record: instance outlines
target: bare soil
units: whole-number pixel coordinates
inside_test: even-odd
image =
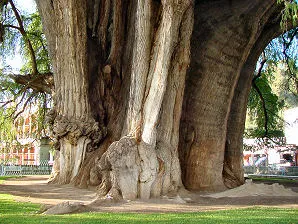
[[[0,193],[12,194],[17,201],[37,203],[45,205],[45,207],[50,207],[67,201],[71,203],[76,203],[83,204],[83,211],[119,212],[140,212],[145,213],[150,212],[158,212],[162,213],[169,212],[190,212],[212,210],[216,210],[247,207],[254,206],[268,206],[294,208],[298,208],[298,196],[257,196],[235,197],[228,197],[218,198],[206,197],[207,193],[200,192],[196,193],[182,192],[181,196],[165,197],[161,199],[151,199],[147,201],[127,201],[115,202],[111,200],[96,200],[96,194],[94,189],[80,189],[70,185],[55,185],[46,183],[49,176],[25,176],[25,177],[9,179],[0,185]],[[298,183],[286,183],[282,183],[286,189],[291,189],[298,194]],[[272,184],[272,182],[268,182],[267,184]]]

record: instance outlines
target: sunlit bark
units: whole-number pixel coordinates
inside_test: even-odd
[[[178,193],[184,186],[191,190],[215,190],[222,189],[226,186],[233,187],[243,183],[241,143],[249,84],[259,50],[254,50],[257,42],[266,30],[280,11],[274,1],[219,1],[215,3],[211,1],[171,0],[153,1],[141,0],[135,1],[121,0],[117,1],[105,0],[78,1],[38,0],[37,2],[48,41],[54,69],[55,93],[55,108],[48,116],[58,151],[53,182],[66,183],[72,182],[81,187],[97,186],[99,196],[107,195],[116,199],[128,199],[157,197],[170,193]],[[266,46],[257,46],[260,50]]]

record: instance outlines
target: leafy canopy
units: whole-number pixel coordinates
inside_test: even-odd
[[[0,54],[2,57],[0,72],[0,119],[1,129],[0,131],[1,141],[12,141],[15,137],[14,122],[25,110],[35,114],[34,125],[36,128],[36,137],[41,134],[44,134],[45,122],[45,115],[47,108],[51,106],[51,95],[49,91],[47,92],[42,89],[34,88],[38,80],[44,80],[43,75],[45,74],[50,75],[52,69],[50,63],[45,37],[42,31],[42,26],[40,16],[36,11],[29,13],[16,8],[17,0],[0,0]],[[21,54],[22,60],[22,65],[20,70],[16,70],[7,64],[8,59]]]
[[[297,53],[298,43],[298,29],[296,28],[285,33],[279,37],[271,41],[262,54],[259,59],[258,68],[255,72],[255,76],[253,82],[248,102],[248,121],[246,125],[246,131],[245,136],[252,138],[260,138],[267,137],[271,138],[284,136],[283,131],[284,122],[282,118],[282,111],[288,108],[298,107],[298,79],[297,75],[298,71],[298,57]]]

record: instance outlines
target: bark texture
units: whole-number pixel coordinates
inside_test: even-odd
[[[273,1],[216,1],[216,8],[214,1],[197,1],[195,12],[195,23],[194,32],[192,36],[191,59],[190,69],[187,77],[182,119],[181,121],[179,151],[183,174],[183,181],[187,189],[196,190],[220,190],[226,187],[235,187],[244,183],[242,163],[242,138],[244,127],[247,100],[256,63],[258,57],[266,45],[274,36],[272,32],[268,35],[268,31],[274,28],[276,33],[276,24],[279,20],[280,7]]]
[[[90,185],[98,185],[98,195],[109,195],[109,197],[130,199],[156,197],[172,191],[177,192],[182,185],[180,166],[178,157],[179,123],[181,113],[185,74],[189,63],[190,40],[193,24],[193,2],[168,0],[158,1],[88,1],[88,3],[69,0],[67,1],[38,1],[38,6],[42,16],[46,34],[49,38],[49,45],[55,68],[55,83],[59,83],[55,90],[55,108],[49,116],[49,121],[52,125],[53,134],[59,150],[59,165],[52,182],[65,183],[73,182],[83,187]]]
[[[280,17],[281,5],[274,5],[266,14],[265,21],[266,21],[261,32],[249,53],[249,55],[241,69],[239,78],[238,79],[233,97],[230,111],[227,126],[227,136],[225,150],[225,155],[223,173],[224,184],[229,188],[235,187],[244,182],[243,163],[242,156],[243,140],[243,134],[245,126],[245,119],[247,102],[255,69],[259,56],[272,39],[278,37],[281,33],[279,16]]]
[[[268,23],[274,24],[279,12],[274,1],[246,1],[138,0],[93,0],[89,1],[77,0],[37,0],[38,8],[43,20],[44,30],[48,41],[54,69],[55,95],[55,108],[49,115],[49,121],[57,149],[56,167],[52,181],[58,183],[73,183],[81,187],[97,186],[99,196],[117,199],[146,199],[172,193],[176,193],[185,186],[191,190],[213,190],[222,189],[224,185],[232,187],[243,183],[241,141],[245,118],[246,102],[250,86],[249,82],[260,50],[266,46],[255,44],[261,39],[263,44],[273,36],[261,38],[266,29],[270,30]]]

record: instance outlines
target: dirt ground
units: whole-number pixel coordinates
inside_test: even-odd
[[[162,199],[153,199],[146,201],[121,201],[123,202],[96,201],[96,195],[94,190],[85,189],[81,189],[68,185],[61,186],[59,185],[47,184],[48,176],[25,176],[25,177],[9,179],[0,185],[0,193],[12,194],[17,201],[22,201],[43,204],[48,207],[67,201],[75,203],[79,202],[85,205],[85,210],[91,211],[110,212],[141,212],[145,213],[150,212],[189,212],[238,208],[254,206],[270,206],[279,207],[298,208],[298,196],[283,197],[273,196],[259,196],[237,197],[213,198],[205,197],[207,193],[186,193],[179,197],[165,197]],[[298,182],[296,183],[282,183],[287,188],[289,188],[298,193]],[[267,184],[272,184],[271,182],[267,182]]]

